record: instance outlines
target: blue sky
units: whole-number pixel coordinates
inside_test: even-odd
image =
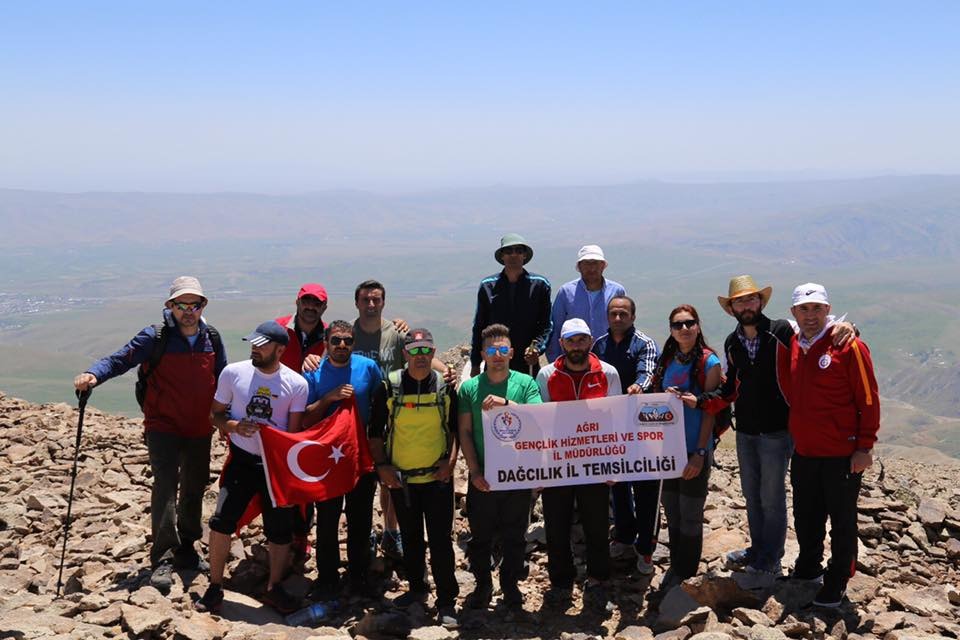
[[[54,190],[110,190],[294,192],[338,188],[397,190],[499,184],[591,184],[649,179],[728,179],[909,173],[960,173],[960,2],[806,2],[800,3],[660,2],[310,3],[41,2],[0,4],[0,187]]]

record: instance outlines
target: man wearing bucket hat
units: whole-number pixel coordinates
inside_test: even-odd
[[[514,354],[510,362],[510,369],[535,375],[539,369],[539,357],[545,350],[551,329],[551,284],[544,276],[526,271],[525,266],[533,257],[533,250],[520,235],[511,233],[501,237],[500,246],[494,253],[495,260],[504,266],[500,273],[485,278],[480,282],[472,331],[471,366],[471,376],[479,375],[480,371],[482,340],[481,333],[484,328],[493,324],[504,324],[510,329],[510,344],[515,345]]]
[[[117,352],[98,361],[74,379],[76,390],[84,391],[139,366],[138,396],[144,415],[144,433],[153,479],[151,490],[151,585],[165,593],[173,586],[173,569],[203,569],[203,564],[193,544],[201,538],[202,497],[209,480],[212,427],[209,412],[218,376],[228,361],[218,332],[204,321],[201,314],[208,302],[198,279],[191,276],[180,276],[171,284],[161,324],[146,327]]]
[[[558,290],[551,312],[552,332],[548,342],[546,352],[548,360],[552,361],[561,355],[560,328],[567,319],[578,318],[586,322],[594,336],[602,336],[608,328],[607,308],[612,298],[627,295],[622,284],[604,278],[603,274],[607,266],[603,250],[598,245],[585,245],[579,249],[576,269],[582,277],[566,283]]]
[[[858,513],[857,504],[863,471],[872,465],[872,449],[876,441],[880,418],[878,387],[869,350],[857,337],[842,347],[836,347],[827,335],[833,323],[827,292],[822,285],[806,282],[793,291],[791,312],[799,326],[799,333],[786,345],[780,345],[777,361],[778,378],[786,400],[790,404],[789,429],[796,447],[791,462],[794,521],[800,550],[792,577],[810,580],[823,575],[822,586],[813,601],[814,606],[834,608],[841,604],[849,580],[855,572],[858,540]],[[825,572],[822,567],[827,518],[830,522],[831,556]]]
[[[735,399],[736,442],[741,484],[746,504],[750,539],[750,547],[731,551],[727,556],[728,563],[736,567],[745,567],[748,572],[769,576],[780,575],[787,527],[785,477],[793,446],[788,430],[789,409],[777,382],[776,362],[778,346],[789,345],[796,329],[785,319],[772,320],[762,313],[772,294],[772,286],[759,287],[749,274],[730,279],[727,297],[718,296],[718,301],[724,311],[738,320],[738,326],[724,341],[728,376],[717,390],[700,395],[700,406],[714,412]],[[832,330],[835,341],[843,345],[854,337],[854,330],[851,324],[837,323]]]

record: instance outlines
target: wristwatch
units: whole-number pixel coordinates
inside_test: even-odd
[[[693,453],[700,456],[705,458],[707,454],[707,450],[704,448],[699,448],[693,451]]]

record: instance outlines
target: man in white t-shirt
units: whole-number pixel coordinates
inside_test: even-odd
[[[301,375],[281,364],[281,357],[289,340],[287,331],[275,321],[267,321],[243,339],[251,344],[251,359],[227,365],[221,373],[212,406],[213,422],[230,440],[230,456],[224,471],[216,511],[209,521],[210,533],[209,546],[210,586],[197,604],[198,609],[216,613],[223,601],[222,580],[233,533],[254,496],[260,495],[264,528],[268,544],[270,571],[267,590],[262,599],[283,614],[296,611],[298,603],[279,585],[288,562],[293,530],[293,507],[273,508],[268,494],[261,455],[260,428],[271,428],[292,432],[299,431],[308,395],[308,385]]]

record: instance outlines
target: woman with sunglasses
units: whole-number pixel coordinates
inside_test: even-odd
[[[666,515],[669,533],[670,567],[660,584],[663,590],[697,573],[702,552],[703,534],[702,523],[712,457],[714,416],[704,411],[684,406],[685,435],[688,458],[681,477],[663,481],[661,499]],[[670,337],[666,340],[654,374],[654,391],[667,391],[679,395],[687,391],[697,394],[715,389],[721,382],[720,358],[707,346],[701,331],[699,316],[694,306],[684,304],[673,309],[669,315]]]

